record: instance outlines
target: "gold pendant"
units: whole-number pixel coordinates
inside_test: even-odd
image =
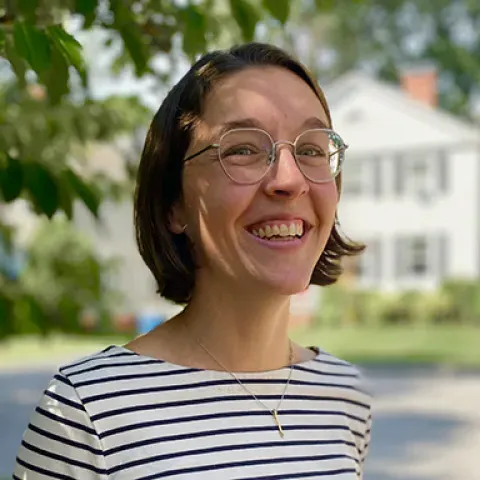
[[[281,424],[279,419],[277,410],[273,410],[272,413],[274,420],[277,425],[281,438],[284,438],[284,432]]]

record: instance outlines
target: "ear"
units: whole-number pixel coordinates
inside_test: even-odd
[[[183,210],[179,204],[175,204],[172,208],[170,214],[169,213],[168,227],[171,232],[175,234],[180,234],[184,233],[186,225],[185,216]]]

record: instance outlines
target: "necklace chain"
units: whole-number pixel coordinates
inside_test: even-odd
[[[291,379],[293,368],[293,350],[291,341],[289,341],[289,374],[281,397],[275,409],[272,409],[262,401],[239,379],[235,373],[234,373],[220,362],[196,337],[194,337],[196,342],[205,352],[212,359],[225,371],[229,373],[246,392],[254,398],[257,403],[267,410],[272,416],[282,438],[284,437],[284,432],[279,419],[279,411],[282,404]]]

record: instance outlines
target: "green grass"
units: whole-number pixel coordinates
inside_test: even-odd
[[[331,353],[352,362],[371,363],[430,363],[457,366],[465,366],[480,367],[480,327],[442,326],[430,327],[397,326],[391,327],[375,328],[371,327],[363,328],[356,327],[328,328],[319,327],[295,330],[292,336],[295,340],[304,345],[317,345]]]
[[[14,337],[5,342],[0,343],[0,368],[4,367],[11,368],[26,366],[56,365],[100,350],[111,344],[120,344],[125,343],[125,337],[86,337],[64,336],[57,335],[44,339],[26,336],[24,337]]]
[[[430,363],[457,366],[480,367],[480,327],[443,326],[439,327],[423,327],[398,326],[379,328],[355,328],[351,327],[333,328],[316,327],[292,330],[293,339],[304,345],[316,345],[339,357],[357,363]],[[89,337],[72,337],[54,336],[49,341],[31,337],[15,338],[0,344],[0,368],[4,366],[12,368],[59,364],[102,349],[107,345],[125,343],[126,337],[101,338]]]

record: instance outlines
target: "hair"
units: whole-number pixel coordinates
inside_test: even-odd
[[[190,145],[193,131],[201,118],[207,94],[225,77],[250,67],[276,66],[290,71],[302,79],[316,94],[325,110],[331,129],[332,125],[330,111],[323,92],[313,77],[304,66],[282,49],[268,44],[248,43],[223,51],[215,51],[208,53],[195,62],[182,79],[170,90],[153,119],[146,137],[137,176],[134,204],[134,217],[136,238],[140,254],[155,278],[158,288],[157,292],[165,298],[176,303],[183,304],[190,300],[195,285],[196,269],[192,248],[187,235],[172,233],[169,228],[172,208],[182,197],[182,182],[183,160]],[[364,250],[365,246],[347,239],[339,232],[336,220],[326,245],[314,269],[310,284],[324,286],[335,283],[343,271],[341,263],[342,257],[355,255]],[[336,179],[338,191],[341,187],[341,173]]]

